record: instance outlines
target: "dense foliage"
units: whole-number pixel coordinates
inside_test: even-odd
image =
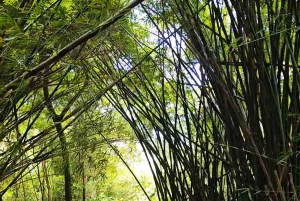
[[[300,132],[299,121],[299,77],[300,1],[270,0],[160,0],[111,1],[47,0],[0,1],[0,199],[11,200],[167,200],[298,200],[300,192],[300,175],[298,169],[299,136]],[[151,184],[152,179],[138,177],[130,164],[135,156],[141,149],[150,167],[155,188]],[[132,174],[133,181],[121,176],[127,171]],[[120,168],[121,163],[127,170]]]

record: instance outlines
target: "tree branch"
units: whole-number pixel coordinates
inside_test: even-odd
[[[36,75],[43,70],[47,69],[50,65],[54,64],[61,60],[67,54],[78,46],[87,41],[98,34],[100,32],[112,25],[125,15],[131,11],[131,9],[132,9],[144,1],[145,0],[134,0],[134,1],[130,3],[126,6],[124,7],[118,12],[113,16],[107,20],[96,27],[96,29],[90,31],[84,34],[60,50],[56,55],[49,58],[32,69],[24,73],[20,76],[13,80],[11,82],[4,86],[0,92],[0,96],[4,95],[5,93],[11,89],[13,89],[17,88],[19,84],[22,80],[27,79]]]

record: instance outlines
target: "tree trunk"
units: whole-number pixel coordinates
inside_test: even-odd
[[[71,189],[71,180],[70,169],[69,154],[67,149],[67,145],[65,136],[63,130],[61,122],[62,119],[59,117],[57,116],[52,118],[56,126],[56,129],[59,137],[62,150],[62,154],[64,170],[65,189],[65,199],[66,201],[70,201],[72,200]]]
[[[47,189],[47,193],[48,199],[50,201],[52,200],[51,195],[51,189],[49,181],[47,169],[46,162],[47,161],[43,161],[42,163],[43,173],[44,180],[43,180],[45,184]]]
[[[62,156],[64,168],[64,172],[65,190],[65,200],[67,201],[71,201],[72,199],[71,185],[71,181],[69,155],[67,148],[67,144],[62,125],[62,116],[64,115],[57,115],[49,98],[49,91],[47,86],[47,82],[45,79],[45,86],[43,87],[45,100],[47,104],[47,108],[51,114],[52,115],[52,119],[55,125],[56,130],[59,138],[62,151]]]
[[[82,165],[83,165],[82,169],[83,167],[82,176],[83,187],[82,192],[82,201],[86,201],[86,190],[87,180],[85,172],[85,163],[84,160]]]

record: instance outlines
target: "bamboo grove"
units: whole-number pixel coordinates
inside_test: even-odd
[[[189,201],[206,200],[298,200],[300,193],[300,176],[298,155],[300,148],[299,83],[300,1],[275,0],[159,0],[141,0],[104,3],[100,1],[23,1],[2,2],[0,24],[1,29],[0,52],[1,63],[0,104],[0,167],[1,197],[33,170],[52,157],[60,157],[64,163],[64,192],[66,200],[72,200],[72,172],[69,161],[75,151],[69,143],[73,130],[84,117],[87,124],[98,130],[101,126],[92,115],[101,101],[108,100],[111,107],[126,120],[142,147],[151,168],[156,189],[156,200]],[[152,200],[140,182],[139,184],[147,199]],[[105,135],[101,134],[105,142],[110,143]],[[39,123],[40,118],[48,119]]]

